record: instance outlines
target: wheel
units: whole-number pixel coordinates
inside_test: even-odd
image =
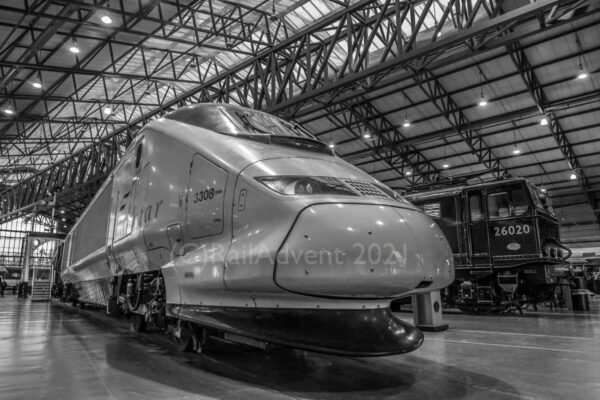
[[[133,313],[130,322],[130,331],[133,333],[146,332],[147,328],[146,320],[144,315]]]
[[[109,297],[106,311],[108,315],[118,315],[119,311],[118,302],[116,297]]]
[[[173,332],[173,336],[176,347],[179,352],[187,352],[193,350],[193,332],[189,326],[189,324],[180,320],[178,320],[177,324]]]
[[[202,327],[197,327],[194,331],[192,337],[192,351],[197,352],[195,353],[201,354],[206,351],[207,344],[208,340],[208,330]]]

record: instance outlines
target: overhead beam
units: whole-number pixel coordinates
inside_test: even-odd
[[[549,109],[550,102],[548,99],[524,50],[518,42],[515,42],[507,46],[510,56],[530,94],[541,114],[545,115],[548,120],[548,127],[565,159],[571,169],[576,175],[582,190],[586,195],[590,204],[594,210],[598,210],[600,208],[598,200],[593,192],[586,190],[591,186],[586,176],[584,169],[580,164],[576,155],[562,126],[559,121]],[[600,222],[600,212],[594,211],[596,219]]]
[[[445,15],[432,30],[424,28],[421,16],[414,12],[416,6],[431,7],[433,1],[427,0],[407,3],[381,2],[373,0],[360,0],[341,11],[319,20],[301,32],[277,43],[253,57],[202,81],[197,87],[162,101],[161,106],[129,121],[129,128],[140,124],[170,108],[201,100],[208,101],[233,101],[250,103],[253,107],[290,115],[307,102],[319,101],[325,104],[340,94],[359,88],[369,89],[373,84],[392,72],[408,68],[423,67],[436,58],[441,59],[451,51],[456,52],[466,49],[471,54],[475,51],[485,51],[540,31],[532,22],[539,17],[546,18],[552,12],[557,16],[569,11],[576,4],[590,4],[590,0],[582,2],[553,0],[543,0],[521,7],[502,16],[497,16],[497,2],[493,1],[489,3],[476,0],[450,0],[444,11]],[[348,47],[348,53],[337,71],[328,67],[329,54]],[[369,54],[373,41],[387,39],[388,46],[377,54]],[[347,21],[355,19],[362,22],[357,31],[348,30]],[[444,35],[438,40],[438,33],[445,25],[454,26],[454,32]],[[408,34],[399,31],[404,23],[412,28]],[[124,127],[112,133],[110,137],[118,135],[128,128]],[[517,33],[506,34],[508,28],[518,28]],[[25,181],[23,185],[46,172],[43,171]],[[338,26],[337,31],[332,35],[330,26]],[[476,22],[472,17],[477,14],[482,18]],[[346,46],[350,39],[353,43],[350,47]]]
[[[482,164],[496,176],[500,177],[506,170],[494,154],[481,137],[480,133],[476,129],[472,127],[470,122],[460,108],[444,88],[439,80],[435,77],[431,71],[425,69],[420,71],[415,75],[415,79],[421,89],[429,99],[441,113],[447,121],[456,132],[464,141],[471,150],[472,154],[476,156],[479,162]]]

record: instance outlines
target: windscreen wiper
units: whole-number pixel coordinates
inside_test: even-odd
[[[252,123],[249,119],[247,115],[243,113],[239,113],[237,114],[243,123],[245,128],[253,131],[256,132],[264,134],[268,134],[268,132],[266,132],[258,128],[254,125]]]

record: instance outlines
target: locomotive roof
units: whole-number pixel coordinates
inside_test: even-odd
[[[464,189],[480,188],[484,187],[497,186],[518,182],[529,182],[526,178],[516,177],[515,178],[511,178],[480,183],[472,184],[466,184],[458,186],[453,186],[410,193],[404,195],[408,200],[413,201],[417,198],[421,199],[451,196],[461,193]]]

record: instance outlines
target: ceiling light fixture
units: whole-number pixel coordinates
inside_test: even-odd
[[[478,104],[481,107],[485,107],[488,103],[484,95],[483,88],[483,74],[480,69],[479,71],[480,81],[480,98]]]
[[[577,176],[575,172],[572,172],[570,175],[570,180],[576,180],[577,178]]]
[[[515,155],[519,155],[521,152],[521,151],[517,146],[515,143],[513,151],[511,152]]]
[[[585,79],[589,76],[587,72],[585,70],[583,66],[583,61],[584,61],[582,56],[583,50],[581,44],[580,44],[578,36],[576,34],[576,46],[579,52],[578,59],[578,72],[577,79],[581,79],[579,80]]]
[[[112,18],[108,15],[106,14],[101,17],[101,20],[104,24],[108,24],[107,25],[112,23]]]
[[[445,160],[442,166],[443,169],[448,169],[450,167],[449,163]]]
[[[407,128],[411,126],[409,119],[408,120],[407,109],[408,101],[407,96],[408,95],[404,94],[405,100],[405,116],[404,121],[402,125],[403,127]]]
[[[334,143],[330,143],[329,146],[329,147],[333,149],[335,146],[335,144]]]
[[[364,139],[370,139],[371,137],[372,136],[368,133],[365,133],[363,136]]]
[[[588,75],[583,68],[582,64],[580,63],[578,66],[578,73],[577,78],[580,79],[585,79],[589,76]]]
[[[75,39],[72,40],[72,45],[69,49],[69,51],[75,54],[77,54],[81,51],[80,50],[77,46],[77,43]]]
[[[543,186],[541,189],[541,192],[546,193],[547,191]]]
[[[12,109],[8,108],[4,108],[3,111],[5,114],[10,115],[14,114],[14,111]]]
[[[410,176],[412,175],[412,171],[411,170],[407,170],[405,173],[406,176]]]
[[[104,114],[106,115],[110,115],[112,113],[112,109],[109,107],[105,107],[103,110]]]
[[[546,118],[542,118],[540,122],[540,125],[544,126],[548,125],[548,119]]]
[[[42,84],[39,82],[36,81],[32,83],[32,85],[34,88],[38,89],[42,88]]]

